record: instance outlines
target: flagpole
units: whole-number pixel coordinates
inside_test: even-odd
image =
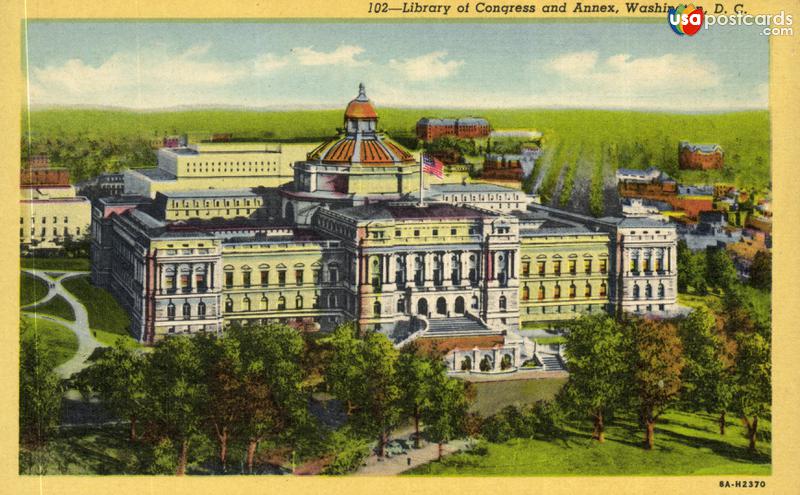
[[[420,168],[419,172],[420,180],[420,190],[419,194],[420,196],[419,207],[424,207],[424,173],[423,169],[424,153],[420,153]]]

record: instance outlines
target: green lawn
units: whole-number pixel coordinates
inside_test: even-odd
[[[533,340],[539,344],[543,345],[548,344],[563,344],[566,340],[564,336],[551,336],[549,337],[535,337]]]
[[[60,295],[57,295],[45,303],[29,309],[30,312],[38,314],[45,314],[57,317],[71,322],[75,321],[75,315],[71,305]]]
[[[21,264],[22,268],[42,270],[67,271],[89,271],[90,267],[88,258],[62,258],[26,257],[21,259]]]
[[[601,444],[591,440],[588,425],[586,429],[567,428],[562,438],[553,440],[515,439],[503,444],[482,443],[486,448],[485,452],[455,454],[447,457],[441,462],[433,462],[413,470],[408,474],[425,475],[493,476],[497,475],[526,476],[717,475],[769,475],[771,471],[770,443],[760,440],[757,453],[752,455],[747,452],[747,443],[741,424],[730,420],[726,436],[720,436],[713,417],[675,412],[663,415],[656,427],[654,451],[645,451],[641,446],[643,432],[634,421],[617,421],[607,427],[605,443]]]
[[[93,287],[86,275],[65,280],[63,284],[69,292],[76,296],[87,309],[90,328],[96,332],[96,338],[105,345],[113,345],[118,338],[122,337],[133,342],[128,330],[130,323],[129,317],[124,310],[108,292],[100,288]]]
[[[20,305],[25,306],[31,304],[44,297],[48,292],[47,284],[39,278],[23,272],[20,275]]]
[[[28,332],[38,332],[41,337],[44,348],[51,355],[55,367],[69,360],[77,352],[78,346],[78,340],[76,335],[70,330],[64,326],[57,323],[40,318],[37,318],[33,315],[25,313],[21,316],[28,324]]]
[[[508,405],[515,405],[532,404],[539,400],[552,399],[566,382],[567,378],[551,378],[547,379],[512,380],[489,382],[478,382],[474,384],[477,391],[477,396],[471,410],[478,412],[482,415],[492,415]]]
[[[715,294],[710,293],[702,296],[694,294],[682,293],[678,293],[678,302],[682,305],[697,308],[704,306],[714,312],[720,312],[722,309],[722,304],[720,296]]]

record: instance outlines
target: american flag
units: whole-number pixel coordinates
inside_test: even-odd
[[[443,163],[427,153],[423,153],[422,158],[423,172],[433,175],[441,180],[443,177]]]

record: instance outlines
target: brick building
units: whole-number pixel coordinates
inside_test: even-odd
[[[427,118],[420,119],[417,123],[416,128],[417,137],[428,142],[440,137],[447,136],[451,136],[461,138],[474,138],[487,137],[490,132],[490,125],[486,119],[472,117],[456,119],[449,119]]]
[[[723,168],[724,157],[724,153],[721,147],[716,144],[694,144],[683,141],[679,143],[679,167],[682,169],[696,169],[700,170],[719,169]]]

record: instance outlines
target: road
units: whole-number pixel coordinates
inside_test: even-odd
[[[70,322],[45,315],[37,315],[37,317],[59,323],[74,332],[78,339],[79,346],[77,352],[71,359],[54,369],[63,378],[68,378],[87,366],[86,360],[96,348],[102,346],[92,335],[88,319],[88,313],[84,305],[62,285],[62,281],[79,276],[85,275],[89,272],[59,272],[51,270],[44,271],[40,270],[23,269],[23,271],[42,280],[48,284],[49,289],[47,295],[38,301],[24,307],[21,309],[36,313],[30,310],[35,306],[44,303],[58,295],[64,298],[71,306],[75,315],[75,322]]]

